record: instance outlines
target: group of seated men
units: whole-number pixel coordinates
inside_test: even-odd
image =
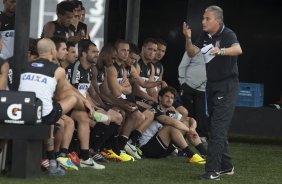
[[[32,91],[43,103],[42,122],[51,125],[50,138],[45,141],[46,147],[46,159],[43,163],[47,168],[47,173],[52,176],[65,175],[65,170],[77,170],[81,167],[90,167],[96,169],[104,169],[107,162],[112,161],[124,162],[129,161],[134,161],[143,157],[156,158],[166,157],[176,149],[182,150],[188,158],[188,162],[201,164],[205,164],[206,151],[196,131],[196,121],[188,115],[188,111],[175,101],[177,93],[173,87],[167,86],[166,82],[162,80],[164,70],[160,61],[164,56],[167,45],[163,40],[148,38],[144,41],[140,52],[137,46],[119,38],[114,44],[107,44],[99,51],[97,47],[89,38],[86,24],[80,21],[82,5],[80,1],[63,1],[57,5],[58,20],[47,23],[43,28],[42,39],[30,39],[28,55],[28,64],[21,73],[18,91]],[[0,60],[0,89],[5,90],[13,87],[13,77],[14,57]],[[199,154],[193,152],[188,145],[188,141],[198,150]]]

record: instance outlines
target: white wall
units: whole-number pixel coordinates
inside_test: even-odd
[[[100,50],[103,45],[104,39],[104,20],[105,0],[82,0],[83,6],[84,6],[86,10],[86,14],[85,23],[88,25],[89,33],[91,40],[97,45]],[[40,38],[44,24],[48,22],[49,21],[57,19],[56,14],[56,7],[57,3],[63,1],[61,0],[32,0],[31,14],[30,33],[30,37],[36,38]]]

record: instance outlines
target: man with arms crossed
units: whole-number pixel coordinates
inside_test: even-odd
[[[185,117],[175,110],[173,106],[174,98],[176,94],[176,90],[171,87],[165,87],[160,90],[158,98],[159,104],[154,104],[151,110],[155,113],[155,119],[151,125],[143,134],[140,140],[141,149],[144,155],[148,157],[155,158],[160,158],[165,157],[172,153],[176,149],[175,145],[181,149],[187,154],[188,158],[188,162],[192,163],[205,164],[205,160],[199,155],[194,153],[188,146],[185,137],[187,137],[190,141],[202,155],[206,156],[206,151],[202,144],[198,135],[196,131],[196,121],[192,118]]]

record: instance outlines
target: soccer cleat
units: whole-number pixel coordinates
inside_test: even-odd
[[[127,143],[124,148],[127,153],[137,159],[141,159],[140,155],[139,155],[137,150],[136,147],[128,142]]]
[[[71,170],[78,171],[78,167],[73,163],[72,162],[70,158],[66,157],[59,157],[56,159],[60,166],[61,166],[66,170]]]
[[[90,158],[87,160],[80,159],[80,167],[84,168],[87,167],[95,169],[105,169],[105,166],[97,163],[92,159],[94,158]]]
[[[234,169],[234,167],[233,167],[230,169],[219,171],[219,175],[221,176],[222,175],[231,175],[235,174]]]
[[[52,165],[50,165],[50,166],[47,173],[49,176],[64,176],[65,175],[65,171],[62,167],[58,166],[59,167]]]
[[[107,150],[100,152],[101,155],[108,160],[117,162],[121,162],[124,160],[114,152],[112,151],[114,150],[109,149],[111,150]]]
[[[220,180],[220,176],[219,173],[215,172],[207,172],[199,177],[201,178],[199,179],[206,180]]]
[[[123,162],[130,161],[135,161],[135,158],[132,156],[125,153],[125,151],[121,150],[121,152],[119,156],[122,158]]]
[[[71,152],[73,153],[70,153],[66,156],[71,159],[72,163],[79,167],[80,164],[80,160],[76,152]]]
[[[200,137],[200,139],[203,144],[207,144],[208,142],[207,141],[207,137]]]
[[[102,156],[99,152],[94,152],[92,158],[95,160],[93,161],[99,162],[108,163],[109,161]]]
[[[173,157],[179,156],[178,155],[178,149],[174,149],[174,151],[169,155]]]
[[[190,163],[205,164],[206,163],[205,159],[203,159],[200,155],[196,154],[195,154],[190,158],[188,160],[189,164]]]
[[[136,145],[136,149],[139,155],[142,156],[143,154],[141,149],[137,146]]]
[[[106,115],[96,111],[90,116],[91,119],[97,122],[107,122],[109,119],[110,118]]]

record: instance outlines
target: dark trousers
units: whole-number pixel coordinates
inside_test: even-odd
[[[234,112],[239,85],[238,79],[228,79],[228,80],[217,82],[212,83],[208,82],[206,87],[207,97],[209,116],[209,134],[208,147],[207,160],[205,168],[207,172],[210,171],[217,171],[229,169],[233,167],[232,161],[228,149],[228,132],[233,115]]]
[[[184,83],[181,87],[181,88],[183,91],[183,92],[181,96],[182,102],[185,108],[188,109],[189,115],[189,116],[194,118],[197,122],[197,129],[196,129],[200,137],[208,137],[208,123],[207,118],[205,112],[205,92],[194,89]]]

